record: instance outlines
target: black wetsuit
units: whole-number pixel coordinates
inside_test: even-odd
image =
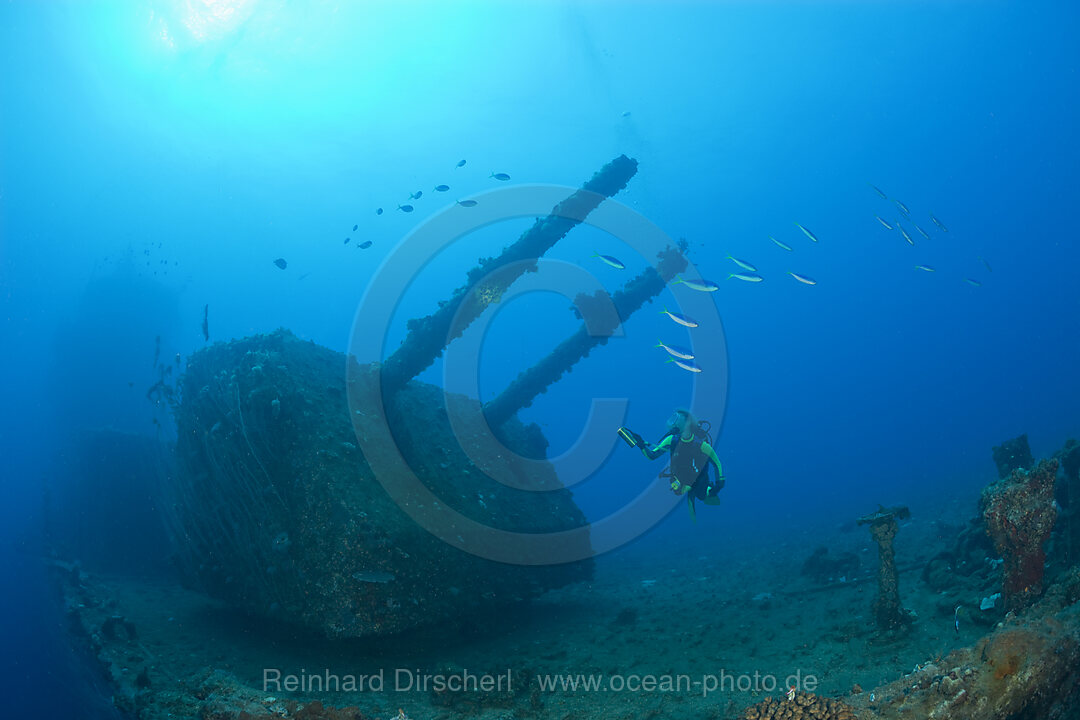
[[[644,455],[651,460],[659,457],[666,452],[671,452],[671,464],[669,470],[672,480],[678,482],[680,486],[690,486],[692,496],[707,502],[724,484],[721,464],[710,444],[696,436],[689,440],[683,440],[678,433],[668,433],[655,447],[643,442],[639,445]],[[710,460],[715,464],[719,477],[714,481],[710,478],[709,467]]]

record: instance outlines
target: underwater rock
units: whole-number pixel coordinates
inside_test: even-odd
[[[1007,611],[1019,610],[1041,594],[1045,563],[1044,544],[1050,536],[1057,514],[1053,498],[1054,484],[1058,466],[1057,460],[1044,460],[1030,472],[1020,469],[1013,470],[1010,476],[991,485],[984,489],[980,501],[987,531],[997,552],[1004,560],[1003,594]]]
[[[999,478],[1006,478],[1014,469],[1029,469],[1033,466],[1034,462],[1029,445],[1027,435],[1024,434],[1010,440],[1006,441],[992,449],[993,458],[998,470]]]
[[[282,331],[207,347],[190,356],[176,409],[178,470],[172,483],[168,517],[177,554],[185,571],[207,592],[249,612],[302,626],[334,638],[379,635],[481,615],[592,575],[591,559],[563,565],[519,565],[492,561],[465,552],[430,534],[397,505],[374,474],[357,442],[346,399],[346,356]],[[476,469],[462,448],[448,419],[445,402],[479,404],[415,381],[397,393],[387,411],[395,442],[414,473],[446,506],[483,525],[524,533],[550,533],[584,526],[584,518],[548,463],[534,460],[516,470],[519,487],[506,487]],[[536,427],[527,428],[515,419],[506,425],[505,442],[520,456],[543,457],[546,442]],[[378,371],[353,368],[348,376],[355,380]]]
[[[904,629],[915,620],[913,613],[903,608],[900,602],[898,586],[898,579],[893,542],[898,529],[897,519],[906,519],[911,515],[907,507],[901,506],[890,508],[880,506],[877,512],[861,517],[857,521],[859,525],[869,524],[871,536],[879,546],[879,593],[873,604],[873,611],[879,628],[887,632]]]

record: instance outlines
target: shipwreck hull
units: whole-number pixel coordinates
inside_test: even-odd
[[[176,408],[178,473],[170,485],[169,524],[183,569],[209,593],[254,614],[302,626],[331,637],[355,637],[393,633],[424,625],[452,622],[537,596],[546,590],[591,577],[591,560],[552,566],[534,566],[494,562],[454,547],[418,525],[394,502],[383,487],[396,479],[374,476],[349,412],[364,416],[364,406],[349,407],[344,355],[280,332],[214,345],[192,355],[181,383],[181,398]],[[585,519],[548,464],[531,460],[519,467],[520,487],[503,487],[478,469],[460,447],[448,420],[443,390],[414,381],[402,388],[385,410],[398,447],[413,474],[449,507],[477,522],[516,532],[555,532],[584,526]],[[547,444],[538,430],[511,419],[502,430],[503,439],[516,454],[542,459]],[[362,381],[367,369],[353,368],[349,381]],[[453,396],[451,404],[476,402]],[[587,546],[587,532],[574,535]]]

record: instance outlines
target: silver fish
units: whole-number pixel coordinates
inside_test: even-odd
[[[878,187],[871,183],[867,183],[881,198],[887,200],[888,196]]]
[[[889,223],[879,216],[875,215],[875,217],[887,230],[892,230],[893,228]]]
[[[812,278],[808,276],[802,275],[789,271],[790,275],[799,282],[808,285],[816,285],[817,281]]]
[[[662,341],[658,341],[656,347],[665,349],[668,353],[674,357],[685,360],[694,360],[694,355],[689,350],[676,346],[667,344]]]
[[[661,313],[666,315],[678,324],[682,325],[689,328],[694,328],[698,327],[698,322],[687,316],[669,311],[665,308]]]
[[[800,224],[796,222],[795,225],[810,239],[814,242],[818,242],[818,240],[814,234],[808,229]]]
[[[903,237],[910,245],[914,246],[914,240],[898,221],[896,224],[897,229],[899,230]]]
[[[729,274],[728,279],[733,278],[747,282],[756,283],[760,282],[764,279],[760,276],[756,275],[745,274],[741,274],[733,273],[734,274]]]
[[[751,264],[747,262],[734,257],[730,255],[726,256],[740,267],[752,273],[758,272],[757,268]]]
[[[594,257],[597,257],[610,266],[619,270],[625,269],[625,265],[620,261],[612,256],[599,254],[594,252]]]
[[[679,359],[672,357],[666,361],[674,363],[681,368],[689,372],[696,373],[702,372],[702,369],[690,361],[679,360]]]
[[[783,249],[789,251],[793,252],[793,248],[777,240],[773,237],[769,235],[769,239],[778,246]]]
[[[707,280],[700,282],[685,280],[677,276],[676,280],[671,285],[682,284],[691,289],[701,292],[714,292],[720,288],[717,284]]]
[[[930,213],[929,215],[933,223],[944,232],[948,232],[948,230],[934,214]]]

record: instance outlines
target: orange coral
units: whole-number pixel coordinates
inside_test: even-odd
[[[993,669],[993,676],[997,681],[1017,674],[1030,658],[1038,652],[1043,644],[1036,635],[1026,630],[1015,629],[999,633],[988,641],[983,650],[983,656],[985,660]]]

